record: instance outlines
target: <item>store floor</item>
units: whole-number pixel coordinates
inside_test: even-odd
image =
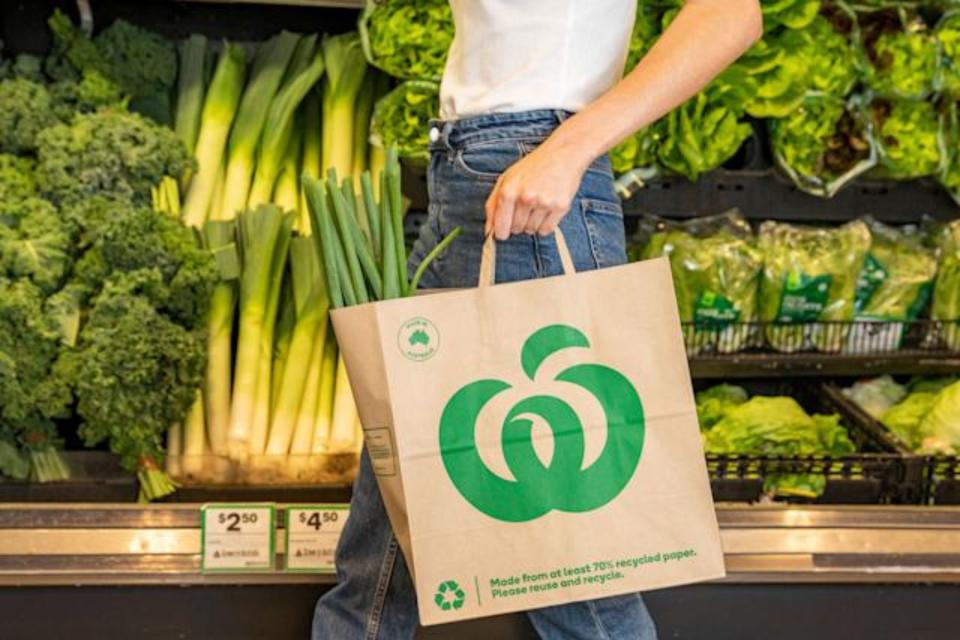
[[[205,587],[29,587],[0,589],[0,640],[307,640],[313,603],[322,590],[314,586],[281,586]],[[957,638],[957,604],[960,600],[960,585],[706,585],[649,593],[648,602],[659,625],[661,640],[677,639],[692,640],[936,640]],[[512,616],[421,630],[417,640],[524,640],[536,638],[523,616]]]

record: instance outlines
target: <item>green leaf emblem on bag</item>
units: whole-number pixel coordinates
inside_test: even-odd
[[[597,460],[584,469],[585,439],[584,426],[574,409],[562,398],[550,395],[534,395],[521,400],[509,410],[503,424],[501,442],[507,466],[514,477],[508,480],[492,472],[481,458],[476,441],[477,420],[484,406],[496,396],[512,388],[507,382],[489,379],[474,381],[459,389],[446,404],[441,416],[439,434],[441,454],[446,471],[455,487],[471,505],[492,518],[510,522],[524,522],[536,519],[554,510],[572,513],[588,512],[603,506],[619,495],[632,478],[639,464],[644,444],[645,424],[643,405],[633,384],[620,372],[601,364],[577,364],[563,370],[554,380],[581,387],[594,396],[604,411],[606,423],[606,442]],[[526,376],[534,382],[541,364],[550,356],[564,349],[591,347],[588,339],[580,330],[564,325],[551,325],[537,331],[527,338],[521,350],[521,366]],[[552,459],[545,465],[535,451],[532,440],[533,416],[541,418],[551,429],[554,444]]]

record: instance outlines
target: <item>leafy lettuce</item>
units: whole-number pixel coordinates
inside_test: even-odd
[[[401,157],[426,163],[429,157],[429,121],[438,117],[439,101],[439,88],[436,83],[425,81],[409,81],[402,84],[381,99],[375,107],[371,128],[371,142],[379,146],[386,147],[396,144]]]
[[[938,73],[939,55],[937,40],[920,15],[901,7],[892,7],[859,14],[861,37],[861,57],[866,67],[866,83],[871,90],[881,96],[905,99],[922,99],[931,94],[935,87]]]
[[[454,33],[454,26],[451,10],[447,0],[390,0],[386,3],[370,0],[360,24],[365,50],[370,63],[391,75],[403,79],[439,80],[442,75]]]
[[[865,221],[871,231],[872,243],[857,284],[855,305],[857,319],[896,321],[914,321],[926,307],[929,301],[937,271],[937,261],[934,252],[923,244],[922,240],[915,231],[897,229],[867,217]]]
[[[943,339],[950,350],[960,351],[960,220],[956,220],[944,226],[939,235],[939,272],[935,284],[930,319],[944,323]]]
[[[744,403],[729,408],[704,436],[705,449],[708,453],[723,454],[748,454],[774,456],[849,455],[857,450],[837,415],[809,415],[793,398],[756,396]],[[764,489],[774,494],[814,498],[822,494],[826,483],[825,477],[817,474],[768,475]]]
[[[679,225],[672,225],[656,219],[648,219],[644,224],[654,228],[643,255],[644,259],[664,256],[669,258],[682,322],[686,323],[685,334],[688,352],[692,354],[714,349],[724,353],[744,349],[751,337],[746,323],[755,322],[757,315],[758,280],[762,267],[762,260],[748,223],[737,212],[698,219]]]
[[[877,160],[876,146],[873,139],[871,124],[855,100],[845,101],[839,98],[822,94],[808,94],[799,107],[783,118],[770,120],[768,124],[773,152],[778,165],[790,177],[800,190],[823,197],[831,197],[845,185],[874,166]]]
[[[853,320],[857,278],[869,248],[871,239],[868,227],[860,220],[835,228],[800,227],[769,221],[760,225],[759,246],[764,259],[760,301],[760,320],[771,324],[766,331],[767,339],[774,348],[787,352],[801,350],[811,345],[824,352],[838,352],[843,347],[848,331],[846,327],[833,323]]]
[[[940,79],[939,83],[942,90],[953,95],[960,93],[960,12],[948,12],[941,19],[936,28],[936,38],[939,44],[941,53],[940,60]]]
[[[745,403],[748,399],[748,392],[743,388],[735,385],[721,384],[696,393],[695,401],[699,424],[702,431],[707,431],[723,418],[730,409]]]
[[[884,177],[907,180],[933,175],[939,172],[942,163],[941,150],[941,126],[940,117],[932,103],[920,100],[889,100],[880,98],[873,101],[870,108],[878,143],[880,158],[879,168]]]

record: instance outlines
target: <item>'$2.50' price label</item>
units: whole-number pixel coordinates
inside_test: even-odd
[[[335,570],[334,555],[338,541],[349,512],[346,505],[287,506],[285,558],[287,571],[312,572],[331,572]]]
[[[274,565],[275,549],[275,506],[260,504],[249,505],[212,504],[202,507],[202,570],[206,572],[255,571],[272,569]]]

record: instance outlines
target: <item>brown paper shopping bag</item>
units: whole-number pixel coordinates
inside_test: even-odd
[[[492,287],[495,242],[485,245],[480,287],[335,310],[333,321],[353,387],[369,451],[392,525],[413,573],[422,623],[434,624],[690,583],[724,576],[724,565],[669,266],[665,259],[576,274],[561,235],[556,236],[566,275]]]

